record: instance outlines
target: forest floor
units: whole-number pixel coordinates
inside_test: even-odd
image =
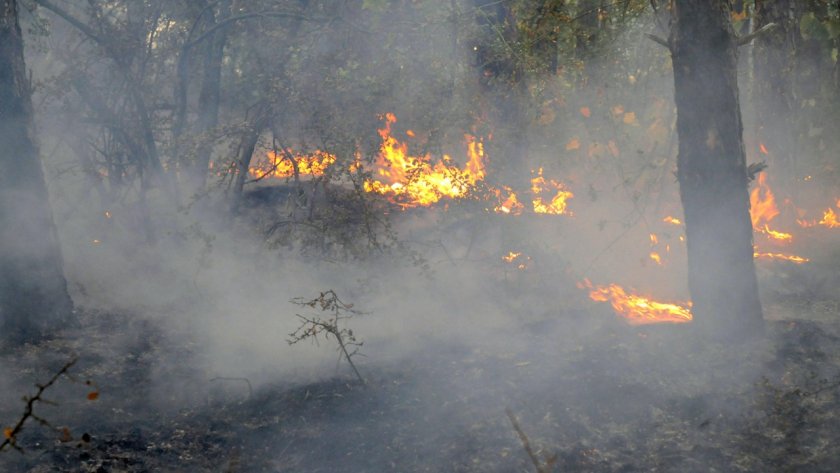
[[[82,316],[81,325],[44,344],[6,351],[2,356],[5,383],[0,418],[8,425],[24,411],[17,390],[26,382],[45,381],[75,353],[81,360],[70,371],[76,382],[59,381],[45,396],[58,405],[36,405],[36,412],[59,430],[29,423],[17,439],[22,452],[0,452],[0,471],[90,471],[467,472],[536,471],[506,411],[511,412],[538,462],[545,462],[544,471],[840,471],[840,333],[838,299],[817,301],[790,298],[765,304],[770,320],[765,338],[730,346],[696,342],[683,326],[630,327],[614,321],[600,325],[581,343],[580,337],[544,337],[542,333],[561,333],[575,325],[575,313],[527,326],[530,349],[488,352],[445,342],[396,362],[365,362],[360,366],[368,380],[367,386],[344,376],[301,385],[265,385],[252,392],[246,380],[215,380],[227,385],[227,395],[214,398],[198,391],[189,407],[155,409],[149,397],[166,398],[167,392],[150,393],[149,378],[158,357],[194,357],[191,346],[177,343],[152,324],[117,315],[90,311]],[[175,368],[164,374],[174,380],[194,375]],[[129,347],[119,358],[111,354],[114,342]],[[86,398],[91,390],[101,394],[94,401]]]

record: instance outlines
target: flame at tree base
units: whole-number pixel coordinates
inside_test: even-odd
[[[577,285],[581,288],[590,290],[589,296],[592,300],[600,302],[610,302],[616,313],[632,325],[643,325],[665,323],[685,323],[692,322],[691,301],[682,304],[658,302],[649,298],[633,294],[629,294],[620,286],[613,284],[606,286],[593,286],[590,280],[586,279]]]

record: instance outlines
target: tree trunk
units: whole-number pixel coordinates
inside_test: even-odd
[[[785,194],[791,194],[796,176],[794,157],[796,149],[795,123],[792,119],[795,110],[794,89],[795,44],[793,39],[799,36],[798,26],[791,18],[792,5],[790,0],[755,0],[755,30],[770,23],[776,23],[776,28],[756,38],[753,54],[753,68],[754,74],[753,97],[756,119],[755,127],[757,140],[764,147],[767,157],[778,183],[783,187]]]
[[[206,183],[208,170],[212,152],[212,141],[207,137],[201,137],[217,126],[220,105],[221,87],[221,68],[227,36],[227,28],[221,28],[206,40],[205,46],[201,87],[199,95],[197,127],[197,132],[202,142],[198,145],[197,154],[194,166],[190,173],[193,181],[189,191],[196,193],[203,191]],[[225,0],[219,3],[220,13],[217,20],[211,11],[212,22],[211,26],[228,18],[230,14],[230,0]]]
[[[753,237],[749,209],[748,183],[737,82],[737,42],[729,18],[728,2],[721,0],[677,0],[672,10],[674,18],[669,40],[673,63],[679,144],[678,177],[685,218],[688,256],[688,285],[692,297],[695,325],[701,332],[715,337],[734,338],[760,332],[763,327],[762,309],[759,301],[753,254]]]
[[[72,302],[69,297],[63,272],[61,254],[38,152],[32,136],[32,108],[29,84],[26,77],[21,30],[18,21],[16,0],[0,0],[0,167],[3,171],[0,175],[0,329],[3,339],[16,343],[34,341],[69,318],[72,312]]]

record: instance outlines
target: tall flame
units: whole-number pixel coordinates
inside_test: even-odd
[[[607,286],[594,286],[587,278],[577,286],[589,290],[590,299],[600,302],[609,302],[617,314],[622,317],[631,325],[641,325],[663,323],[686,323],[692,321],[691,302],[677,303],[671,303],[659,302],[647,297],[627,293],[621,286],[614,284]]]
[[[431,156],[409,156],[407,143],[401,142],[391,135],[391,125],[396,122],[396,118],[391,112],[385,115],[385,127],[378,130],[382,143],[376,162],[377,168],[375,179],[364,182],[364,190],[391,197],[396,203],[404,208],[429,205],[437,202],[444,197],[455,198],[464,197],[475,184],[485,177],[483,143],[472,136],[464,135],[467,142],[468,161],[463,168],[453,165],[450,157],[446,155],[439,161],[432,163]]]
[[[754,228],[761,228],[761,224],[767,224],[780,213],[776,205],[774,195],[772,191],[766,183],[766,173],[759,173],[756,187],[751,191],[750,198],[750,210],[752,222]]]

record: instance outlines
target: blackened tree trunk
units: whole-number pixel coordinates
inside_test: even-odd
[[[7,341],[18,343],[36,340],[69,317],[72,312],[72,303],[68,294],[62,267],[61,254],[38,152],[32,136],[32,108],[29,84],[26,77],[21,30],[18,21],[16,0],[0,0],[0,167],[3,171],[0,175],[0,337]]]
[[[672,8],[673,21],[669,41],[674,72],[678,135],[679,139],[678,178],[685,218],[688,256],[688,283],[693,303],[692,309],[696,326],[703,332],[713,336],[741,337],[762,331],[763,323],[753,256],[753,236],[749,211],[748,183],[737,82],[737,53],[738,43],[729,19],[729,6],[727,0],[676,0]]]
[[[775,175],[787,194],[791,193],[796,175],[795,154],[797,141],[795,132],[796,124],[793,119],[795,110],[794,90],[795,58],[795,38],[799,37],[798,24],[792,18],[793,0],[755,0],[755,30],[772,23],[777,27],[756,38],[753,53],[753,67],[754,77],[752,97],[756,115],[755,134],[757,141],[765,147],[760,153],[768,153],[768,159]]]

